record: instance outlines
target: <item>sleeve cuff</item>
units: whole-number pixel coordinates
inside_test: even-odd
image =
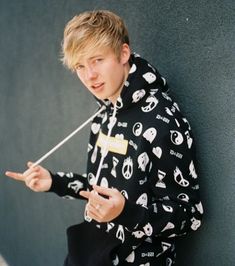
[[[147,209],[146,209],[140,205],[131,202],[126,199],[125,203],[124,208],[120,215],[113,220],[113,222],[120,224],[126,227],[131,230],[135,228],[138,224],[143,222],[146,216],[146,213]]]
[[[50,172],[51,177],[52,179],[52,183],[50,189],[46,192],[53,192],[57,194],[62,196],[64,193],[65,186],[64,182],[65,183],[63,179],[58,177],[59,176]]]

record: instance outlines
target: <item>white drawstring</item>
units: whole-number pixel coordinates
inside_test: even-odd
[[[113,123],[115,116],[116,118],[117,107],[116,109],[116,104],[115,102],[114,109],[113,113],[110,119],[110,125],[107,136],[106,141],[106,142],[103,148],[101,148],[101,154],[102,154],[99,165],[97,171],[94,183],[96,185],[98,181],[103,164],[104,158],[106,157],[108,148],[109,140],[114,125]]]
[[[41,163],[43,161],[53,153],[60,147],[65,143],[77,133],[92,120],[106,108],[105,106],[101,106],[103,107],[88,119],[81,125],[65,138],[55,146],[48,152],[36,161],[31,167],[34,167]]]
[[[101,157],[98,168],[96,174],[95,179],[93,184],[92,182],[92,185],[97,184],[100,174],[103,164],[104,158],[106,157],[108,148],[109,141],[109,137],[111,136],[112,129],[114,125],[113,122],[114,119],[116,115],[117,109],[115,103],[114,108],[114,110],[112,115],[110,119],[110,125],[107,136],[106,141],[106,142],[103,148],[101,148]],[[84,218],[87,222],[91,222],[92,220],[93,219],[88,216],[90,215],[87,215],[87,210],[85,207]],[[98,192],[94,191],[92,191],[93,193],[98,194]]]

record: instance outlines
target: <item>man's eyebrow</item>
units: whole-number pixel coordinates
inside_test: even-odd
[[[98,54],[93,56],[92,56],[87,59],[90,60],[91,60],[98,57],[102,57],[104,55],[100,54]]]

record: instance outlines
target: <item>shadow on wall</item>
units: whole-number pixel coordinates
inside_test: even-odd
[[[9,266],[1,255],[0,253],[0,266]]]

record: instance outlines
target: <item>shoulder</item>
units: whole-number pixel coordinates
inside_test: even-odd
[[[156,132],[158,137],[156,139],[167,137],[176,142],[182,142],[184,138],[185,138],[191,133],[191,129],[190,125],[188,121],[181,111],[179,105],[167,94],[158,89],[155,93],[151,93],[147,96],[143,102],[141,107],[140,107],[143,114],[142,118],[145,131],[148,130],[147,133]]]

